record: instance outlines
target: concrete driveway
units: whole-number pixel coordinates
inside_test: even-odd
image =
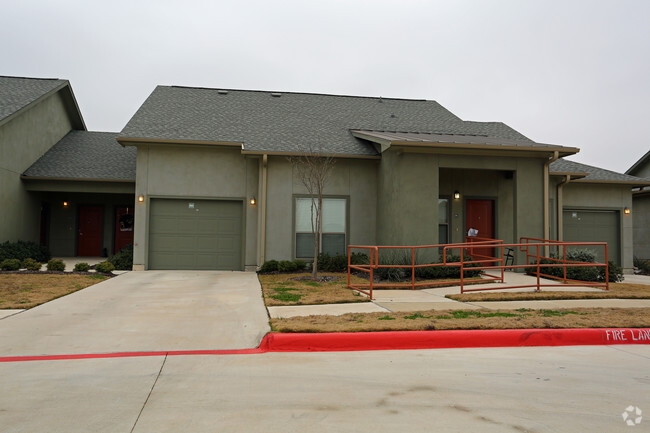
[[[206,271],[149,271],[126,273],[80,291],[0,320],[0,356],[125,352],[255,348],[269,330],[267,313],[263,303],[260,285],[255,273]]]

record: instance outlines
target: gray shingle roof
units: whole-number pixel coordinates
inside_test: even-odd
[[[108,132],[71,131],[25,171],[23,177],[66,179],[135,181],[136,167],[136,155],[137,149],[133,147],[123,147],[115,139],[118,133]]]
[[[296,93],[281,93],[262,91],[230,90],[158,86],[140,108],[119,135],[120,140],[137,139],[152,140],[226,142],[243,143],[243,150],[247,152],[291,153],[312,151],[343,155],[375,156],[377,152],[372,145],[353,136],[349,130],[384,130],[447,134],[462,134],[531,141],[524,136],[506,125],[496,122],[465,122],[434,101]]]
[[[41,97],[63,85],[69,83],[65,80],[53,79],[42,79],[0,76],[0,122]]]
[[[416,133],[384,131],[372,131],[352,130],[355,136],[379,143],[386,143],[416,145],[421,144],[433,144],[437,146],[450,148],[470,146],[474,148],[481,147],[488,147],[491,149],[499,149],[543,151],[545,152],[558,150],[563,155],[570,155],[577,152],[579,149],[547,144],[537,143],[530,140],[488,137],[481,135],[476,135]]]
[[[551,174],[570,173],[587,173],[587,176],[577,181],[583,181],[609,183],[623,183],[637,185],[650,185],[650,181],[647,179],[640,178],[588,165],[575,162],[561,158],[551,163],[549,169]]]

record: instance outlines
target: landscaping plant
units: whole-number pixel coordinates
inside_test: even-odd
[[[1,269],[5,271],[15,271],[20,269],[21,262],[17,259],[4,259],[0,264],[0,269]]]
[[[104,273],[107,274],[112,272],[115,268],[111,263],[107,261],[103,261],[95,265],[95,270],[100,273]]]
[[[42,264],[39,262],[31,258],[28,258],[23,261],[22,266],[24,268],[30,271],[40,271]]]
[[[133,244],[130,244],[125,247],[119,250],[119,252],[110,257],[108,260],[114,267],[114,269],[119,270],[131,270],[133,267]]]
[[[0,245],[0,262],[6,259],[17,259],[22,262],[24,259],[31,258],[39,262],[47,262],[51,257],[50,253],[47,247],[41,246],[33,242],[24,241],[10,242],[5,242]]]
[[[61,271],[61,272],[65,271],[65,264],[62,260],[58,259],[52,259],[47,262],[47,270],[50,271]]]
[[[88,263],[83,262],[75,264],[73,271],[76,272],[87,272],[90,270],[90,266]]]

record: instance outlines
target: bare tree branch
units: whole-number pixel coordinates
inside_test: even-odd
[[[288,159],[292,165],[295,174],[305,187],[311,199],[311,224],[314,243],[314,258],[312,270],[312,274],[313,278],[317,278],[318,261],[318,255],[320,248],[320,242],[322,231],[322,215],[323,193],[330,174],[335,161],[332,157],[326,156],[321,156],[317,153],[311,151],[309,154],[298,156],[289,157]]]

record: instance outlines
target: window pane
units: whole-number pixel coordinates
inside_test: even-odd
[[[323,199],[323,220],[322,229],[323,233],[334,232],[344,233],[346,230],[345,224],[346,220],[346,199]]]
[[[331,256],[338,255],[347,255],[346,247],[345,242],[345,234],[327,234],[323,233],[322,238],[322,252]]]
[[[439,199],[438,208],[438,219],[440,224],[444,224],[448,223],[448,199]]]
[[[296,233],[296,258],[313,258],[314,249],[313,234],[311,233]]]
[[[444,224],[440,224],[442,225],[439,225],[439,231],[438,235],[439,235],[438,243],[440,244],[444,244],[448,243],[448,225]]]
[[[296,198],[296,232],[312,232],[311,217],[311,210],[312,202],[311,198]]]

